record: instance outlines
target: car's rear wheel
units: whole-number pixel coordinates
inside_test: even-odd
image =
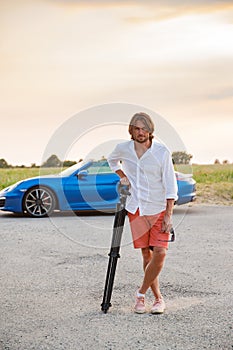
[[[23,200],[23,207],[24,211],[32,217],[44,217],[50,215],[53,211],[55,207],[56,203],[56,199],[54,193],[49,189],[45,187],[39,186],[35,186],[37,187],[30,188],[26,193]]]

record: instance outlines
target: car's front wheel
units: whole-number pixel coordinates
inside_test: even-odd
[[[43,217],[47,216],[52,213],[55,207],[56,201],[54,193],[46,187],[36,186],[37,187],[30,188],[26,193],[23,200],[23,210],[32,217]]]

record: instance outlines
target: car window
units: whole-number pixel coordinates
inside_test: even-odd
[[[107,173],[112,173],[112,171],[109,166],[107,161],[105,160],[102,161],[94,162],[87,168],[88,174],[92,174]]]
[[[77,168],[81,167],[82,163],[81,162],[77,164],[75,164],[72,166],[62,171],[59,175],[62,176],[70,176]]]

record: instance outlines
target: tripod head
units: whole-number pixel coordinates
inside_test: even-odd
[[[126,195],[124,196],[130,195],[129,188],[129,186],[127,185],[122,185],[119,181],[118,186],[118,192],[121,197],[122,194],[122,196]]]
[[[119,181],[117,188],[118,194],[119,192],[120,205],[120,209],[123,209],[125,207],[127,196],[130,195],[129,188],[129,186],[127,185],[122,185]]]

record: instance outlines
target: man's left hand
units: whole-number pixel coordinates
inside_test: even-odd
[[[172,217],[170,215],[166,214],[165,213],[162,225],[162,232],[166,233],[170,232],[170,231],[172,227]]]

